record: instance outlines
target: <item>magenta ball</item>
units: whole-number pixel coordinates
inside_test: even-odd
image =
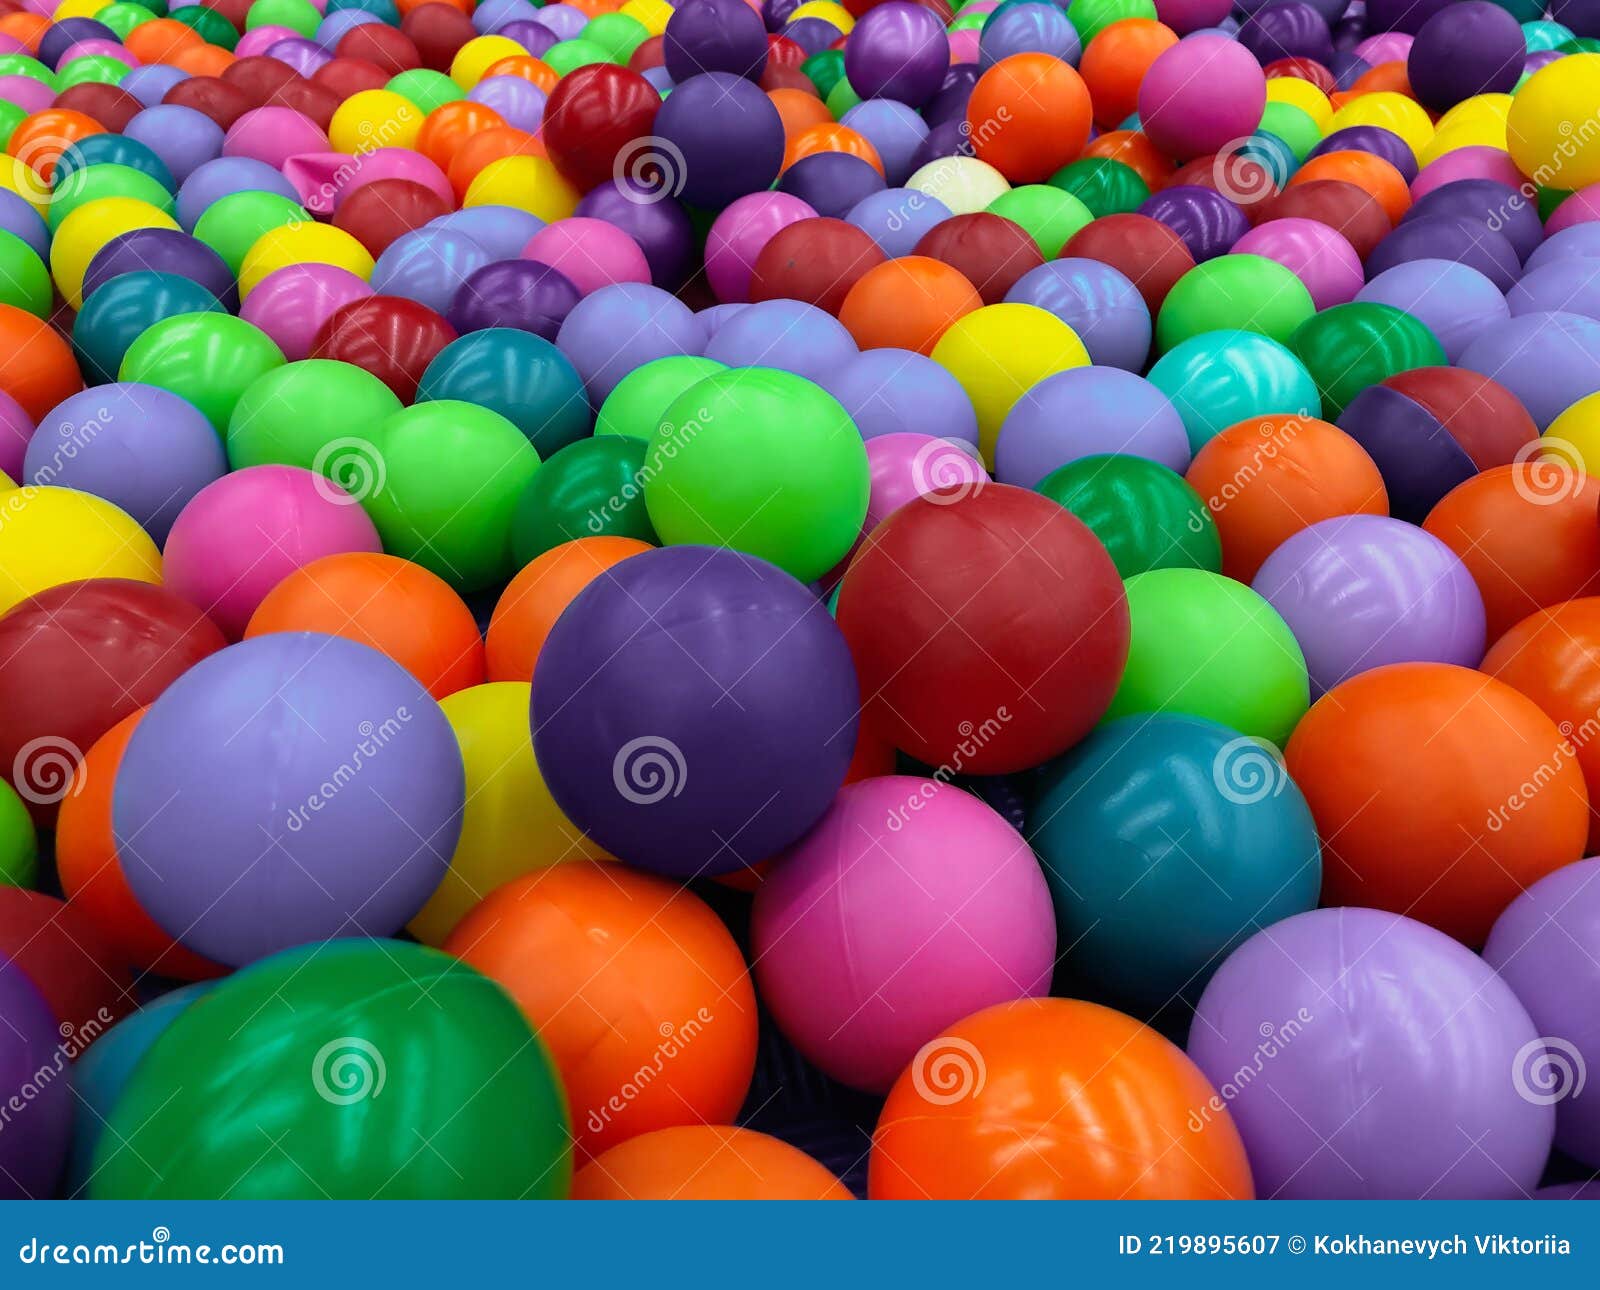
[[[642,249],[627,233],[603,220],[583,217],[570,217],[550,224],[533,235],[522,250],[521,257],[554,268],[575,285],[582,296],[611,284],[627,282],[651,283],[651,271]]]
[[[6,391],[0,390],[0,472],[14,481],[21,481],[26,450],[35,429],[34,423],[22,407]]]
[[[240,156],[264,162],[281,170],[285,161],[298,154],[330,152],[331,146],[325,133],[302,113],[285,107],[270,106],[253,109],[241,115],[228,130],[224,138],[222,154],[229,157]]]
[[[884,1093],[922,1047],[948,1025],[991,1004],[1048,993],[1056,946],[1054,916],[1043,874],[1028,844],[1014,828],[978,798],[943,782],[906,776],[868,779],[842,789],[819,824],[774,862],[755,898],[751,929],[757,983],[780,1029],[822,1071],[855,1088]]]
[[[876,436],[865,443],[870,475],[870,494],[862,532],[868,532],[899,507],[935,489],[954,487],[972,492],[990,479],[973,445],[958,440],[905,431]]]
[[[762,192],[748,194],[733,201],[713,222],[706,240],[705,257],[706,277],[717,299],[723,303],[748,302],[750,281],[755,260],[770,239],[782,229],[803,219],[817,218],[817,210],[799,198],[783,192]]]
[[[1330,225],[1304,218],[1286,218],[1260,223],[1231,247],[1234,254],[1253,254],[1275,261],[1295,274],[1311,294],[1315,307],[1320,310],[1352,301],[1363,286],[1364,276],[1360,258],[1346,238]]]
[[[377,531],[361,506],[339,484],[307,470],[284,465],[261,465],[234,472],[203,488],[182,510],[173,526],[164,551],[164,581],[167,588],[205,611],[230,639],[239,639],[260,601],[287,575],[321,556],[347,552],[381,552]]]
[[[300,263],[277,269],[259,282],[242,305],[239,316],[260,329],[278,345],[290,363],[309,358],[315,336],[324,322],[340,307],[374,294],[368,283],[346,269],[326,264]]]
[[[1155,8],[1158,20],[1182,36],[1203,29],[1217,26],[1228,17],[1233,7],[1232,0],[1156,0]]]
[[[1422,167],[1410,187],[1414,203],[1436,189],[1455,182],[1471,179],[1491,179],[1518,192],[1526,181],[1504,150],[1484,145],[1454,149]]]
[[[1600,183],[1595,183],[1575,192],[1561,203],[1546,222],[1545,230],[1548,237],[1579,224],[1600,221]]]
[[[1259,125],[1266,100],[1266,79],[1260,63],[1241,44],[1221,36],[1197,35],[1170,47],[1157,57],[1140,84],[1137,102],[1142,129],[1160,151],[1180,161],[1219,151],[1228,142],[1251,134]]]

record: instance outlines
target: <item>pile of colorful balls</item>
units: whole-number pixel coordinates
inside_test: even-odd
[[[1594,1197],[1600,1137],[1599,868],[1600,661],[1600,4],[1587,0],[1043,0],[577,0],[0,0],[0,1197]]]

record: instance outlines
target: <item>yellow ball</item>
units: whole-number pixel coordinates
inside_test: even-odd
[[[110,502],[85,492],[54,486],[27,486],[0,493],[0,614],[5,612],[24,599],[60,584],[92,578],[122,578],[157,584],[161,581],[161,557],[154,542],[132,518]]]
[[[516,155],[498,159],[483,168],[468,187],[462,206],[501,205],[515,207],[549,222],[569,217],[576,209],[580,195],[559,173],[547,158]]]
[[[178,224],[171,216],[146,202],[124,197],[108,197],[89,202],[79,207],[60,222],[50,248],[50,267],[52,275],[63,296],[74,309],[81,309],[83,280],[92,259],[109,241],[123,233],[144,228],[179,229]]]
[[[491,66],[505,58],[528,55],[528,49],[505,36],[491,34],[475,37],[460,48],[452,60],[449,71],[450,76],[463,90],[470,91],[482,80]]]
[[[1570,463],[1575,460],[1585,474],[1600,477],[1600,393],[1593,393],[1571,405],[1552,422],[1544,433],[1543,440],[1550,444],[1547,455]]]
[[[1511,94],[1493,93],[1474,96],[1455,105],[1442,115],[1435,124],[1435,131],[1441,131],[1461,124],[1490,120],[1497,120],[1503,127],[1508,117],[1512,99]]]
[[[342,229],[313,222],[301,222],[270,229],[259,237],[245,254],[237,277],[242,300],[269,274],[288,265],[306,263],[325,264],[345,269],[364,280],[369,280],[374,268],[374,259],[357,239]]]
[[[16,488],[15,482],[4,471],[0,471],[0,493],[4,493]]]
[[[642,24],[651,36],[662,35],[675,9],[665,0],[629,0],[621,6],[619,12],[634,19]]]
[[[1485,146],[1504,152],[1506,148],[1506,129],[1504,123],[1491,120],[1471,120],[1437,131],[1418,156],[1419,164],[1424,166],[1449,153],[1464,147]]]
[[[1090,364],[1090,357],[1074,330],[1049,312],[1029,304],[1003,303],[983,307],[961,318],[946,331],[934,347],[931,357],[951,374],[967,393],[977,415],[983,459],[992,466],[996,441],[1005,418],[1019,398],[1049,375]]]
[[[356,155],[381,147],[413,148],[424,120],[424,113],[413,102],[397,92],[385,89],[367,89],[352,95],[336,109],[329,124],[328,135],[333,148],[340,152]]]
[[[1371,126],[1386,129],[1402,138],[1415,154],[1419,155],[1433,135],[1435,127],[1426,112],[1415,100],[1391,90],[1360,95],[1334,112],[1324,128],[1326,133],[1357,126]]]
[[[906,187],[939,200],[955,215],[983,212],[999,197],[1010,190],[1010,185],[1001,173],[991,165],[973,157],[950,156],[936,159],[919,168],[906,182]]]
[[[833,25],[843,34],[849,34],[857,21],[844,6],[829,0],[808,0],[793,11],[788,20],[792,22],[807,17],[817,17]]]
[[[460,838],[445,878],[407,928],[423,943],[438,947],[467,912],[494,888],[535,870],[567,860],[612,858],[569,821],[550,795],[536,761],[528,721],[531,685],[523,682],[496,682],[470,687],[447,696],[439,703],[458,741],[466,776],[466,801]]]
[[[1515,93],[1507,121],[1509,150],[1519,169],[1538,186],[1569,190],[1600,182],[1600,54],[1586,53],[1564,56],[1535,72]]]
[[[107,0],[63,0],[52,15],[52,23],[59,23],[71,18],[92,18],[101,10],[107,7]]]
[[[1331,102],[1315,85],[1295,77],[1276,77],[1267,81],[1266,87],[1267,101],[1288,103],[1306,112],[1324,133],[1328,133],[1328,123],[1333,114]]]
[[[23,198],[41,217],[45,216],[51,196],[51,188],[30,166],[7,153],[0,161],[0,190],[10,191]]]

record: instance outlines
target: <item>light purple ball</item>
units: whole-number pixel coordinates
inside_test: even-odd
[[[1564,311],[1522,314],[1485,330],[1467,349],[1456,365],[1490,377],[1512,391],[1542,432],[1568,407],[1600,389],[1600,321]]]
[[[222,128],[199,111],[176,104],[161,104],[147,108],[133,117],[123,132],[125,136],[148,146],[168,167],[175,181],[181,186],[201,166],[220,156],[225,136]]]
[[[27,447],[36,427],[22,407],[6,391],[0,390],[0,471],[14,482],[19,482],[22,478]]]
[[[1181,416],[1166,395],[1144,377],[1112,367],[1087,366],[1056,373],[1029,389],[1013,406],[1001,426],[995,449],[995,477],[1001,482],[1031,489],[1057,468],[1085,457],[1103,454],[1126,454],[1149,458],[1181,474],[1187,470],[1192,453]]]
[[[952,214],[948,207],[936,197],[908,188],[889,188],[872,193],[858,201],[846,214],[845,220],[869,234],[889,259],[912,255],[916,245],[927,232]]]
[[[377,259],[370,280],[375,293],[400,296],[420,303],[442,315],[446,312],[460,287],[471,275],[491,262],[489,252],[467,234],[434,228],[422,228],[403,235],[390,244]]]
[[[922,354],[898,348],[879,348],[863,351],[847,359],[837,371],[824,373],[819,382],[847,410],[863,438],[871,442],[880,437],[910,433],[946,440],[957,440],[975,445],[979,442],[976,415],[964,389],[945,369]]]
[[[695,316],[704,323],[708,343],[724,325],[741,311],[749,307],[748,302],[728,302],[705,307],[699,310]]]
[[[483,78],[467,95],[468,100],[487,106],[497,112],[507,124],[530,133],[536,133],[541,126],[547,95],[537,86],[520,76],[498,75]]]
[[[1029,271],[1008,290],[1005,302],[1030,304],[1048,311],[1072,328],[1084,345],[1094,364],[1134,372],[1142,371],[1149,354],[1152,332],[1149,308],[1133,283],[1116,268],[1095,260],[1069,257],[1048,262]]]
[[[332,61],[333,55],[316,41],[299,37],[295,37],[277,42],[268,48],[266,55],[288,66],[301,75],[308,78],[323,66]]]
[[[623,378],[646,361],[672,355],[704,353],[707,329],[686,304],[662,289],[641,282],[607,285],[580,300],[562,323],[556,343],[582,377],[593,405],[599,407]]]
[[[472,12],[472,19],[475,30],[481,35],[498,32],[510,22],[519,21],[530,21],[537,18],[539,9],[528,0],[486,0]]]
[[[489,255],[492,262],[518,258],[523,246],[546,225],[540,217],[513,207],[494,205],[466,207],[435,218],[424,227],[466,235],[481,246]]]
[[[217,201],[236,192],[251,191],[272,192],[298,203],[300,199],[295,187],[269,164],[248,158],[230,157],[207,161],[200,165],[181,184],[176,203],[176,214],[182,229],[191,233],[203,213]]]
[[[1495,284],[1479,270],[1460,262],[1435,259],[1421,259],[1399,264],[1377,275],[1356,296],[1357,301],[1384,303],[1414,316],[1435,334],[1451,363],[1456,363],[1475,339],[1490,328],[1508,319],[1513,311]]]
[[[1505,298],[1512,316],[1540,312],[1564,311],[1600,321],[1600,258],[1584,257],[1561,260],[1527,272],[1507,293]]]
[[[1525,274],[1544,267],[1549,264],[1567,260],[1590,258],[1600,259],[1600,220],[1571,226],[1552,235],[1529,256],[1524,267]]]
[[[1433,928],[1392,913],[1362,908],[1329,908],[1299,914],[1259,932],[1229,956],[1204,990],[1189,1034],[1188,1051],[1219,1094],[1199,1115],[1227,1109],[1243,1138],[1259,1198],[1289,1199],[1504,1199],[1524,1197],[1537,1187],[1556,1128],[1554,1108],[1523,1098],[1512,1079],[1516,1060],[1540,1036],[1510,988],[1472,951]]]
[[[239,316],[264,332],[276,344],[290,363],[308,359],[319,328],[339,307],[374,294],[370,285],[356,274],[337,266],[314,263],[289,264],[268,274],[255,287],[240,308]]]
[[[892,185],[902,184],[912,173],[912,161],[929,132],[928,125],[915,110],[900,102],[888,98],[865,100],[849,109],[840,120],[841,124],[857,131],[872,144],[884,166],[886,182]]]
[[[765,367],[788,371],[820,384],[858,357],[859,350],[851,334],[836,318],[816,306],[798,300],[777,299],[754,303],[723,325],[705,347],[705,355],[730,367]]]
[[[147,108],[161,104],[166,94],[178,83],[190,75],[181,69],[163,64],[151,64],[131,70],[118,84],[120,88],[128,92]]]
[[[314,37],[319,46],[331,54],[335,54],[338,43],[351,30],[358,26],[382,21],[377,15],[358,9],[344,9],[325,16],[317,27]]]

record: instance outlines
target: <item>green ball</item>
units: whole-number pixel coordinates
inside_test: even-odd
[[[241,35],[230,21],[217,11],[198,4],[189,4],[179,9],[171,17],[192,29],[208,43],[218,46],[230,52],[234,49]]]
[[[46,220],[52,234],[58,229],[62,221],[76,209],[92,201],[113,197],[133,198],[154,206],[170,216],[174,215],[175,201],[173,193],[157,180],[144,171],[116,163],[99,163],[70,171],[53,191],[46,212]]]
[[[143,270],[120,275],[94,292],[77,315],[72,327],[72,344],[88,384],[107,384],[115,381],[126,353],[148,328],[165,319],[198,312],[226,312],[218,299],[206,288],[183,276]]]
[[[1141,176],[1130,166],[1113,158],[1080,158],[1056,172],[1049,180],[1049,184],[1075,196],[1096,219],[1111,214],[1135,212],[1150,195],[1150,189]]]
[[[1031,184],[1012,188],[994,200],[987,209],[1020,225],[1033,239],[1046,260],[1059,257],[1066,242],[1095,216],[1082,201],[1060,187],[1044,184]]]
[[[644,500],[641,477],[648,445],[639,438],[615,434],[578,440],[555,452],[533,477],[517,503],[512,528],[512,547],[518,568],[556,546],[586,537],[617,536],[658,545],[660,539],[651,523]]]
[[[992,11],[984,13],[977,13],[965,12],[958,14],[954,20],[949,25],[947,31],[952,32],[967,30],[976,30],[981,31],[991,15]]]
[[[1285,344],[1298,328],[1316,313],[1314,302],[1303,282],[1288,268],[1264,257],[1250,254],[1225,254],[1204,262],[1184,274],[1172,287],[1159,310],[1156,331],[1157,350],[1163,352],[1194,336],[1218,330],[1235,329],[1258,333]]]
[[[1541,221],[1548,221],[1553,214],[1566,199],[1571,196],[1574,190],[1561,190],[1549,187],[1538,187],[1536,195],[1537,206]]]
[[[1265,106],[1258,130],[1278,137],[1289,147],[1298,161],[1303,162],[1320,141],[1322,134],[1314,119],[1303,109],[1293,104],[1269,101]]]
[[[217,200],[206,209],[194,226],[193,235],[218,253],[236,277],[245,255],[260,236],[271,229],[311,221],[311,215],[297,203],[276,193],[252,190],[230,194]]]
[[[1165,568],[1133,576],[1125,581],[1131,624],[1130,651],[1124,674],[1103,721],[1135,713],[1165,711],[1206,718],[1281,747],[1310,704],[1306,659],[1288,626],[1264,598],[1242,583],[1208,570]]]
[[[582,37],[558,42],[550,47],[542,57],[543,61],[562,77],[578,67],[611,61],[603,47]]]
[[[541,464],[537,450],[509,419],[484,407],[452,400],[437,400],[406,407],[378,424],[372,436],[371,490],[363,501],[389,553],[419,563],[462,592],[476,591],[509,578],[515,570],[510,532],[516,504]]]
[[[119,40],[125,40],[132,30],[155,18],[155,14],[150,7],[134,3],[118,2],[106,6],[95,13],[92,18],[112,29]]]
[[[1508,12],[1521,24],[1540,18],[1545,10],[1546,0],[1492,0]]]
[[[609,61],[625,65],[639,46],[650,37],[648,29],[634,17],[618,12],[600,14],[589,21],[581,31],[581,38],[606,50]]]
[[[1448,363],[1444,350],[1430,329],[1415,317],[1389,305],[1372,302],[1352,302],[1330,308],[1301,323],[1287,343],[1314,378],[1322,398],[1324,419],[1335,422],[1352,400],[1365,389],[1403,371],[1421,367],[1444,366]]]
[[[726,370],[725,365],[715,360],[693,355],[672,355],[649,361],[636,368],[614,387],[600,408],[594,430],[595,436],[626,435],[647,443],[661,424],[668,406],[689,387],[714,373]]]
[[[132,69],[120,60],[105,55],[92,55],[77,58],[59,67],[57,73],[57,93],[62,93],[80,84],[97,83],[118,85]]]
[[[39,81],[54,90],[56,86],[56,75],[45,64],[30,56],[22,54],[0,54],[0,76],[20,75]]]
[[[1600,52],[1600,38],[1589,36],[1576,36],[1571,39],[1563,42],[1557,48],[1561,54],[1592,53]]]
[[[14,131],[28,115],[23,109],[8,101],[0,100],[0,150],[7,148]]]
[[[1124,579],[1159,568],[1191,568],[1220,573],[1222,556],[1219,532],[1204,500],[1173,469],[1147,458],[1122,453],[1081,458],[1053,471],[1038,484],[1037,490],[1072,512],[1090,528],[1101,541]]]
[[[249,323],[226,313],[205,312],[176,315],[152,325],[126,350],[117,378],[122,381],[135,381],[163,388],[189,401],[205,415],[220,436],[225,434],[234,410],[248,387],[259,377],[285,363],[283,354],[267,335]]]
[[[387,82],[385,88],[409,100],[425,115],[450,102],[462,100],[466,97],[460,87],[444,73],[424,68],[415,68],[397,74]]]
[[[825,105],[836,121],[842,119],[845,113],[862,101],[861,97],[849,83],[847,77],[841,77],[826,97]]]
[[[47,319],[52,312],[54,301],[53,285],[48,269],[35,251],[19,237],[7,231],[0,231],[0,303],[21,309],[42,319]]]
[[[246,31],[269,25],[288,27],[308,39],[314,37],[323,15],[307,0],[254,0],[246,14],[244,26]]]
[[[230,467],[236,470],[263,464],[289,465],[325,473],[338,455],[338,442],[350,435],[352,426],[373,426],[403,408],[400,399],[379,379],[353,364],[323,359],[310,359],[279,366],[253,381],[239,400],[228,423],[226,438]]]
[[[156,17],[163,17],[168,15],[168,7],[165,0],[130,0],[130,2],[147,9]]]
[[[37,865],[38,845],[36,832],[27,807],[9,784],[0,779],[0,885],[32,889],[38,878]]]
[[[454,956],[405,942],[345,939],[298,947],[267,958],[227,978],[181,1011],[136,1065],[97,1145],[89,1193],[95,1199],[538,1199],[566,1197],[571,1181],[570,1123],[561,1082],[548,1050],[501,987]]]
[[[840,50],[824,49],[810,56],[801,63],[801,70],[812,82],[820,96],[825,100],[839,81],[844,78],[844,55]]]
[[[1156,6],[1151,0],[1073,0],[1067,8],[1067,14],[1085,47],[1106,27],[1117,21],[1138,18],[1154,20],[1158,17]]]
[[[835,566],[857,541],[866,512],[870,482],[868,459],[860,434],[840,403],[817,385],[789,372],[753,367],[719,372],[688,388],[670,407],[651,439],[644,474],[644,491],[651,521],[665,543],[727,546],[771,561],[802,582],[811,582]]]

